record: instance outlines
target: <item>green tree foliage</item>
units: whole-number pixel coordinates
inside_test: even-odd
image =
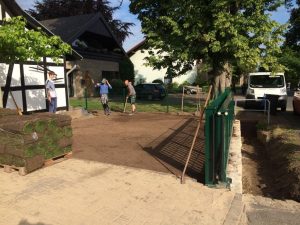
[[[293,10],[292,8],[291,15],[289,21],[290,23],[289,28],[285,36],[286,36],[286,40],[282,49],[283,54],[281,55],[280,60],[281,64],[283,64],[287,69],[286,74],[286,78],[288,82],[291,82],[291,86],[294,87],[297,85],[300,79],[300,7],[299,9],[300,1],[298,0],[296,2],[297,6]]]
[[[0,28],[0,62],[14,63],[16,61],[26,61],[30,59],[35,61],[39,61],[41,57],[46,56],[51,57],[56,60],[67,53],[71,53],[71,47],[67,44],[63,43],[61,39],[57,36],[49,36],[45,34],[39,28],[37,31],[30,29],[26,29],[26,20],[22,17],[14,17],[5,21]]]
[[[125,22],[113,18],[113,13],[120,8],[122,1],[119,6],[114,7],[110,6],[110,2],[107,0],[46,0],[36,0],[34,5],[34,9],[30,9],[26,11],[38,20],[44,20],[56,18],[86,14],[92,13],[101,12],[103,16],[110,26],[118,41],[121,43],[125,40],[126,37],[132,34],[129,30],[133,23]]]
[[[215,93],[224,90],[224,87],[230,85],[230,78],[233,64],[246,70],[252,70],[259,66],[263,67],[267,70],[278,71],[284,68],[278,63],[276,55],[280,54],[280,45],[285,27],[272,20],[267,12],[269,12],[276,9],[285,2],[281,0],[249,0],[245,1],[237,0],[187,0],[183,1],[173,0],[169,1],[161,0],[131,0],[130,9],[132,13],[137,14],[142,24],[143,31],[146,37],[147,45],[150,55],[147,59],[149,64],[157,69],[166,68],[168,75],[173,77],[183,74],[192,68],[194,62],[201,59],[206,63],[211,64],[212,71],[209,72],[213,75],[215,83]],[[229,82],[225,83],[228,77]]]
[[[285,36],[286,36],[286,38],[285,45],[297,51],[300,51],[300,7],[299,9],[300,4],[300,0],[295,1],[297,5],[298,6],[291,10],[291,13],[289,23],[290,23],[289,28]]]
[[[286,46],[286,47],[283,48],[283,53],[278,61],[287,68],[285,73],[287,82],[290,82],[292,87],[298,86],[297,85],[300,79],[300,52],[292,49]]]

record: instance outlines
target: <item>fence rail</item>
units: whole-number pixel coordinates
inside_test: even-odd
[[[265,112],[263,113],[267,115],[267,123],[269,126],[270,122],[270,106],[271,104],[269,100],[267,99],[235,99],[235,116],[237,112],[238,111],[242,111],[259,112]],[[238,101],[239,102],[244,102],[246,104],[248,102],[252,102],[256,103],[259,102],[263,102],[264,104],[263,103],[264,108],[262,109],[251,109],[237,110]]]
[[[217,98],[211,102],[205,111],[205,185],[228,184],[230,180],[227,178],[226,173],[228,161],[229,149],[232,132],[233,123],[235,114],[234,112],[235,104],[230,89],[226,89],[224,93]]]

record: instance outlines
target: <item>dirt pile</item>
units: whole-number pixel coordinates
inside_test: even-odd
[[[46,159],[53,158],[68,152],[71,151],[72,139],[71,117],[64,115],[59,115],[47,113],[39,113],[37,114],[20,116],[16,114],[15,110],[4,109],[0,108],[0,164],[18,167],[25,167],[26,171],[29,172],[41,167]]]
[[[277,191],[277,193],[280,193],[280,197],[293,199],[300,202],[300,139],[300,135],[299,131],[291,129],[277,127],[273,127],[267,131],[258,131],[258,138],[265,144],[266,148],[266,153],[268,158],[273,166],[273,170],[276,175],[273,186]]]

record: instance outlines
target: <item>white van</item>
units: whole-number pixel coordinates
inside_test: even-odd
[[[269,72],[258,72],[254,73],[250,73],[248,76],[248,83],[246,95],[246,99],[264,99],[267,94],[276,95],[280,96],[279,97],[277,106],[281,108],[282,111],[286,111],[287,99],[287,91],[285,78],[284,73],[277,73],[273,74]]]

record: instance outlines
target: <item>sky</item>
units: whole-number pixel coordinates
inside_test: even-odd
[[[129,7],[130,1],[128,0],[123,0],[123,3],[121,9],[115,12],[114,17],[121,20],[125,22],[131,22],[135,24],[136,25],[132,26],[130,30],[133,34],[128,37],[124,42],[123,47],[126,51],[128,50],[143,40],[143,35],[141,31],[141,24],[137,17],[129,12]],[[285,8],[284,7],[280,7],[276,12],[273,12],[271,18],[277,21],[282,24],[287,22],[289,18],[289,14]],[[33,8],[33,4],[35,0],[16,0],[17,3],[24,9],[26,9]],[[112,6],[114,6],[118,5],[120,0],[111,0]]]

